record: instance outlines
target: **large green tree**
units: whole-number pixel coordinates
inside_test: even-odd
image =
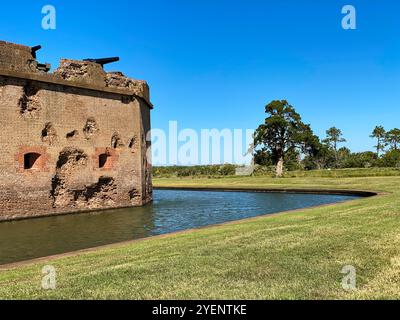
[[[346,139],[343,138],[343,135],[341,130],[335,127],[330,127],[326,132],[326,139],[323,140],[324,144],[325,143],[333,149],[335,154],[336,166],[338,165],[339,161],[338,149],[338,145],[341,143],[346,142]]]
[[[379,159],[380,163],[379,162],[380,166],[387,167],[400,167],[400,150],[397,150],[393,149],[388,151]]]
[[[279,178],[283,173],[285,158],[294,152],[298,149],[305,150],[307,142],[312,133],[310,126],[303,123],[301,117],[289,103],[285,100],[274,100],[265,107],[265,111],[268,116],[265,120],[264,124],[260,125],[256,130],[254,135],[255,143],[255,147],[269,154],[273,164],[276,165],[276,174]]]
[[[335,162],[335,157],[333,151],[325,144],[321,143],[319,137],[315,135],[309,135],[306,141],[305,145],[305,149],[303,152],[305,156],[302,162],[303,162],[304,168],[309,170],[318,169],[318,170],[329,167]]]
[[[388,146],[389,145],[391,150],[393,150],[397,151],[400,143],[400,129],[396,128],[394,128],[386,133],[385,140]]]
[[[380,155],[380,151],[384,151],[385,146],[385,142],[386,132],[383,126],[376,126],[373,131],[370,137],[373,138],[377,139],[377,145],[375,146],[376,150],[377,157],[381,156]]]

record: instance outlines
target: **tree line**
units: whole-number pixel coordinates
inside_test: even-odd
[[[376,139],[375,151],[353,153],[347,148],[340,145],[346,142],[341,130],[335,127],[329,128],[326,132],[326,137],[322,140],[313,133],[310,125],[303,122],[299,113],[285,100],[274,100],[265,107],[265,111],[268,116],[263,123],[254,131],[255,163],[264,166],[275,166],[276,176],[282,176],[285,170],[302,170],[345,168],[386,167],[393,167],[400,166],[400,129],[396,128],[386,131],[383,126],[376,126],[369,137]]]

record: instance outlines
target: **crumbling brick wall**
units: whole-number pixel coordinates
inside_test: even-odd
[[[29,61],[33,59],[28,47],[0,43],[0,127],[2,131],[0,135],[0,221],[5,220],[71,212],[144,205],[152,200],[151,171],[150,161],[146,155],[149,145],[144,138],[150,130],[150,111],[152,107],[149,101],[148,87],[146,83],[128,78],[120,73],[107,74],[100,65],[90,62],[63,60],[55,73],[47,74],[29,67]],[[17,55],[19,59],[10,59],[11,54]],[[12,60],[12,67],[6,62]]]

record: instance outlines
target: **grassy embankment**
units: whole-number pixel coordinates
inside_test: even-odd
[[[277,299],[400,298],[400,177],[391,176],[345,177],[344,172],[330,172],[338,177],[316,177],[317,173],[309,173],[312,177],[303,177],[276,179],[268,177],[232,177],[213,179],[161,179],[154,181],[157,186],[184,186],[256,188],[306,188],[374,190],[387,193],[376,197],[362,199],[340,204],[257,218],[252,220],[136,242],[85,253],[50,260],[0,271],[0,298],[69,298],[174,299],[203,298],[254,299]],[[40,290],[42,266],[50,264],[57,268],[57,289],[53,291]],[[357,270],[357,291],[347,292],[341,288],[341,268],[346,265],[353,265]]]

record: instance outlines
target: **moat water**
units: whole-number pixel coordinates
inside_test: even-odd
[[[192,191],[172,190],[154,190],[154,203],[140,208],[133,208],[42,218],[0,223],[0,264],[5,264],[109,244],[195,228],[289,210],[339,202],[358,198],[355,196],[276,193],[245,192]]]

